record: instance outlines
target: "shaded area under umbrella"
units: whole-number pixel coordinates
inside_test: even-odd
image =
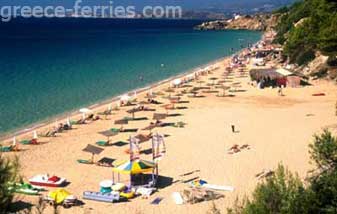
[[[95,155],[99,155],[100,153],[104,151],[105,150],[99,147],[94,146],[94,145],[89,144],[81,151],[87,152],[92,154],[91,163],[94,163],[94,157]]]

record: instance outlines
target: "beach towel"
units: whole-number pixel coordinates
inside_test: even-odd
[[[172,197],[174,201],[177,205],[182,205],[184,202],[182,197],[180,193],[178,192],[174,192],[172,195]]]
[[[158,205],[163,199],[163,197],[158,197],[154,199],[154,200],[150,203],[154,205]]]
[[[99,141],[95,143],[97,144],[95,145],[102,146],[108,146],[108,142],[106,141]]]
[[[201,180],[197,180],[190,182],[190,185],[193,187],[201,187],[214,190],[226,191],[230,191],[230,192],[234,191],[234,187],[229,186],[225,186],[209,184],[205,181],[200,179]]]

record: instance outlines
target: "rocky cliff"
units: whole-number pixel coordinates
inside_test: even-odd
[[[218,30],[235,29],[240,30],[244,29],[245,30],[252,30],[265,31],[270,29],[274,27],[277,23],[278,17],[274,15],[264,14],[258,14],[260,15],[248,16],[250,15],[242,16],[236,16],[232,19],[226,20],[219,20],[215,21],[205,22],[198,26],[196,26],[197,31],[198,30]]]

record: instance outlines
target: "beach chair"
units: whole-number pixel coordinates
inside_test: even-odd
[[[51,130],[53,131],[47,131],[47,132],[43,134],[39,134],[40,137],[56,137],[56,135],[57,131],[55,130]]]
[[[26,145],[38,145],[39,144],[37,140],[38,139],[32,139],[30,140],[24,140],[20,141],[21,144]]]
[[[73,124],[77,125],[81,125],[86,124],[86,119],[81,119],[73,122],[75,123]]]
[[[109,141],[98,141],[97,140],[96,145],[104,147],[107,146],[109,146]]]
[[[12,152],[13,150],[12,151],[12,146],[0,146],[0,152]]]
[[[106,115],[104,116],[111,115],[113,110],[114,109],[110,109],[106,110],[102,112],[98,113],[98,115]]]
[[[93,164],[95,163],[91,160],[79,159],[76,161],[81,164]]]
[[[173,127],[178,128],[184,128],[186,124],[186,123],[180,121],[180,122],[175,123],[173,126]]]

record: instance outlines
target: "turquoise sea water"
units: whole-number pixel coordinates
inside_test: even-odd
[[[16,20],[8,24],[0,23],[0,135],[17,130],[39,121],[101,101],[130,90],[148,85],[230,54],[230,48],[237,50],[241,47],[259,40],[261,36],[260,32],[244,31],[203,32],[193,30],[193,26],[202,22],[195,20],[96,20],[83,19],[29,20]]]

